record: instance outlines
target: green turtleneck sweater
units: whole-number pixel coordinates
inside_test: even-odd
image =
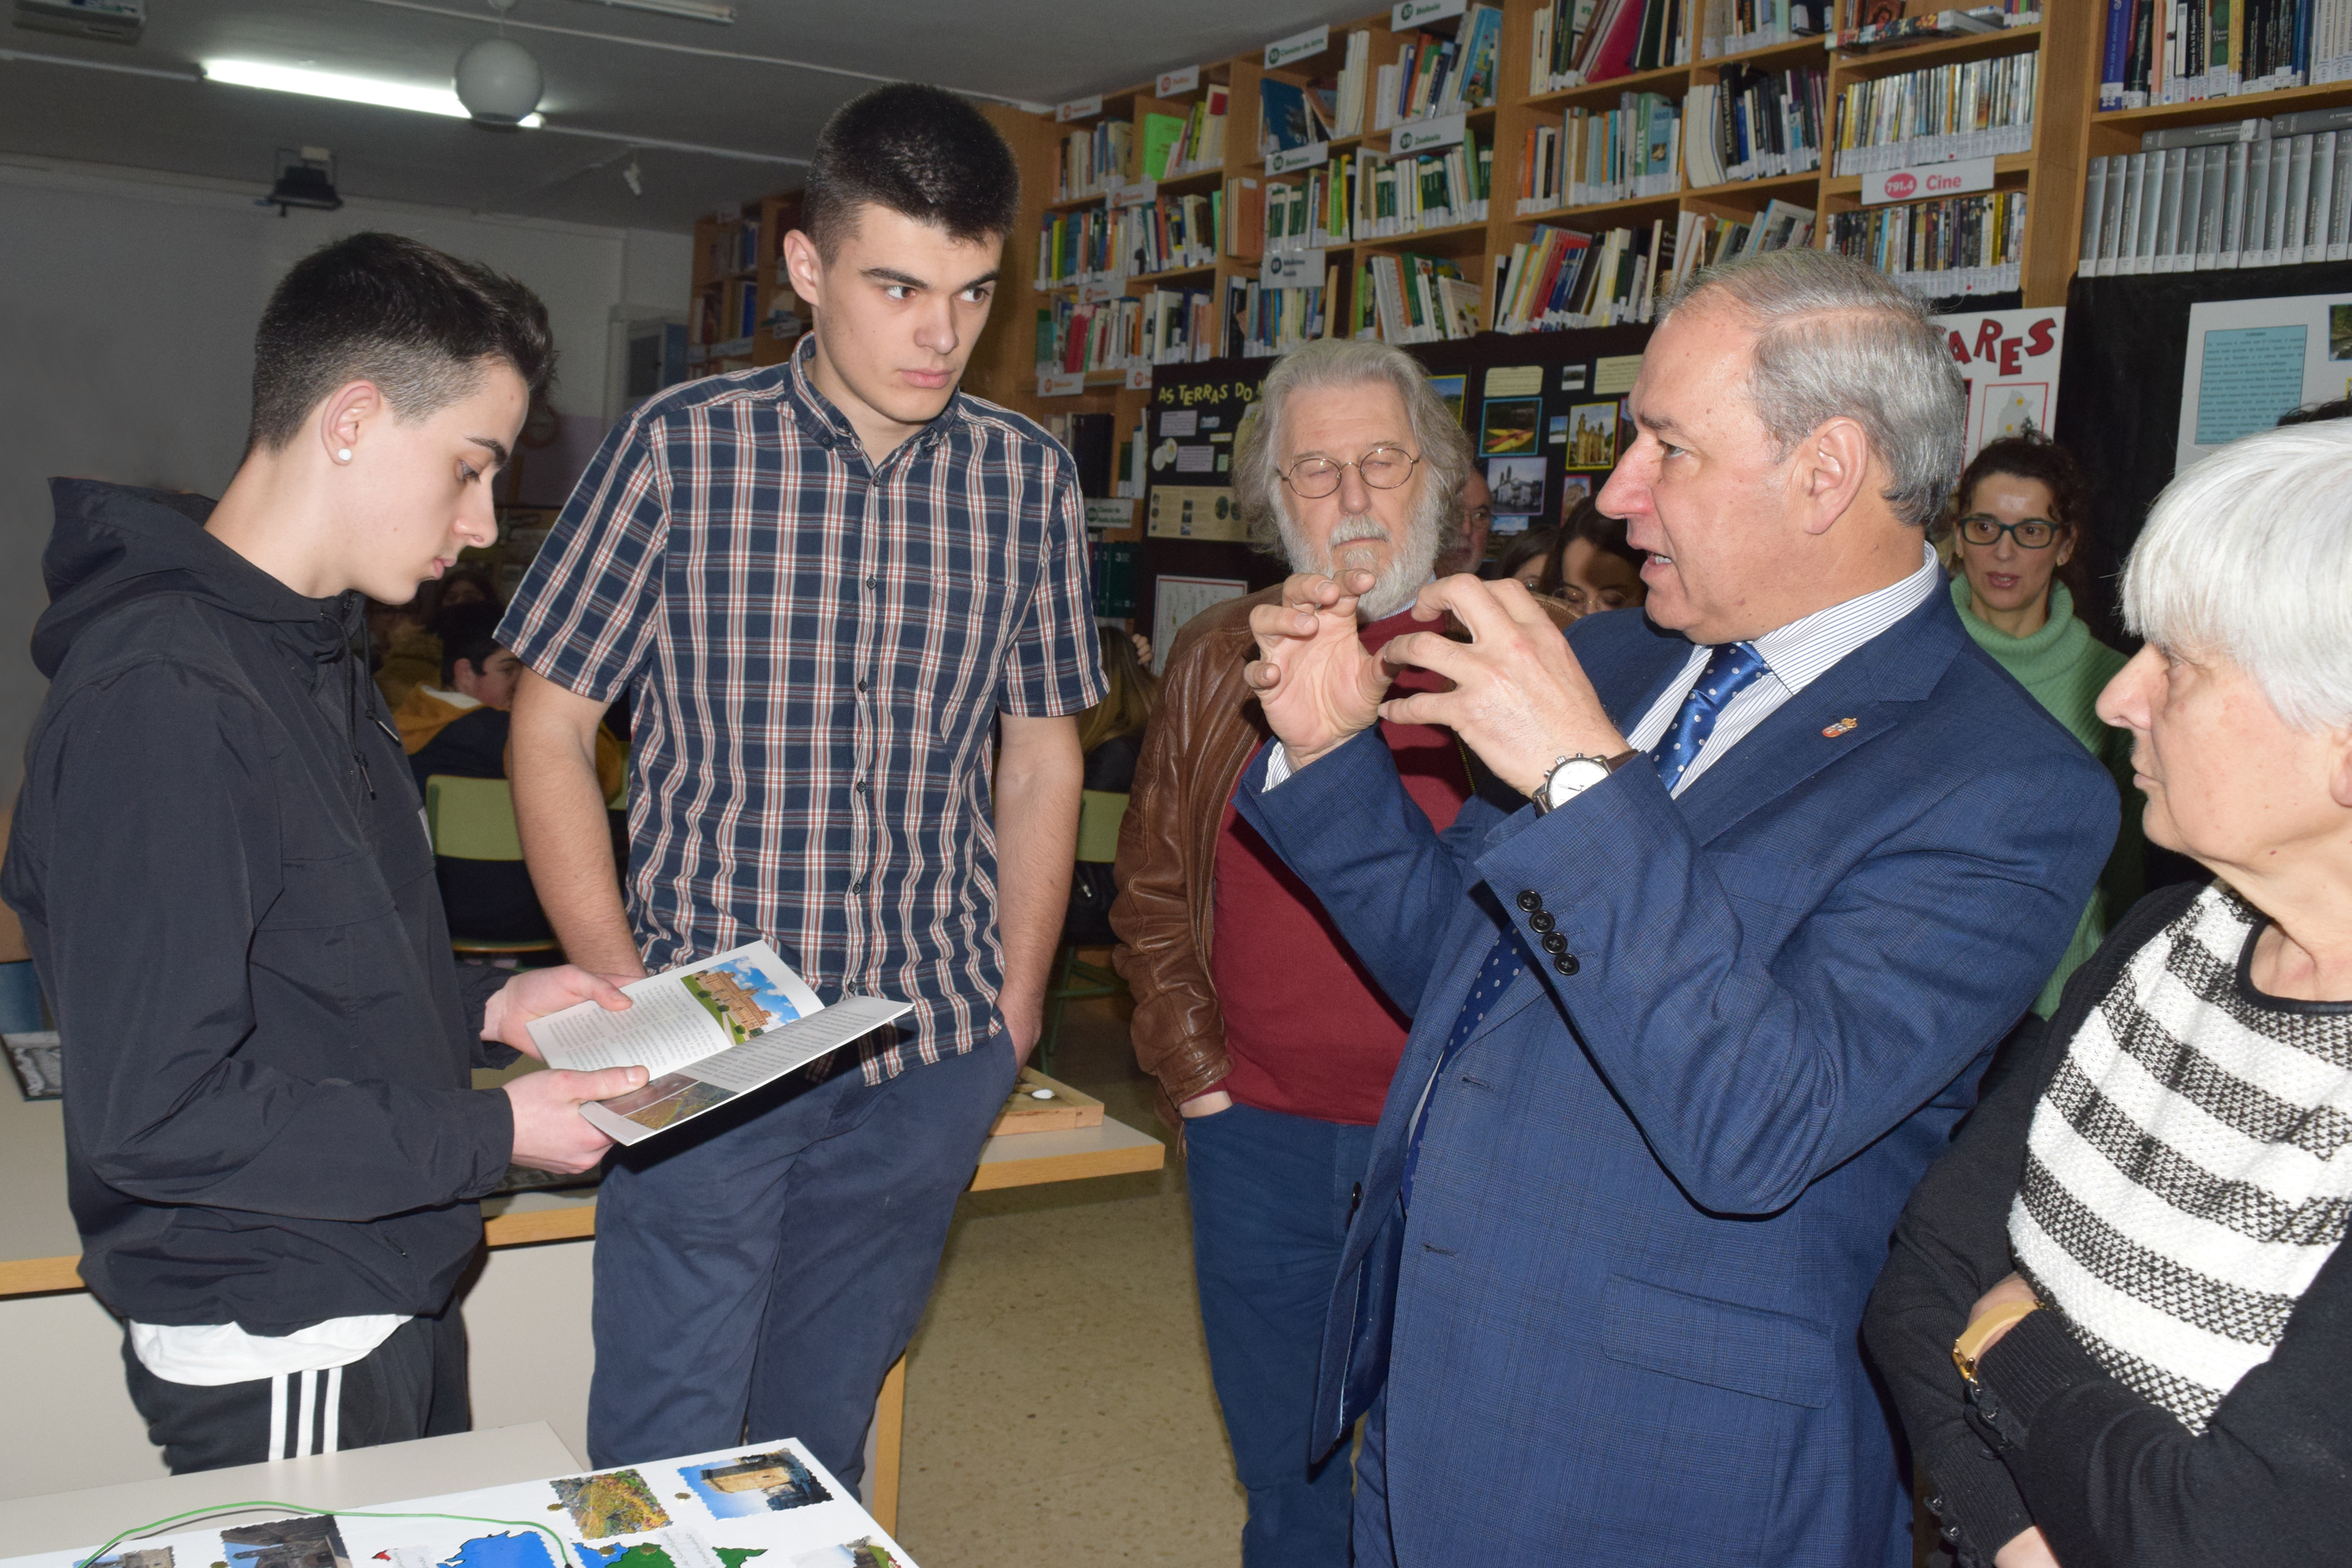
[[[2127,661],[2125,655],[2097,640],[2074,614],[2071,595],[2063,584],[2053,583],[2045,626],[2025,638],[2012,637],[1977,617],[1966,576],[1956,576],[1951,583],[1952,598],[1969,634],[2110,770],[2124,801],[2122,826],[2113,851],[2059,965],[2032,1008],[2044,1019],[2053,1012],[2065,980],[2098,946],[2109,925],[2136,901],[2143,890],[2141,818],[2145,802],[2132,784],[2130,732],[2104,725],[2094,711],[2097,695]]]

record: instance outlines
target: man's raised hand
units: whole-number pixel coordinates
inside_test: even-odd
[[[1317,574],[1295,574],[1285,583],[1278,602],[1254,609],[1249,621],[1260,655],[1245,668],[1244,676],[1294,768],[1306,765],[1377,721],[1391,674],[1378,657],[1365,650],[1359,635],[1356,596],[1374,585],[1373,574],[1359,570],[1340,573],[1340,581]]]
[[[1487,583],[1461,574],[1423,586],[1413,608],[1417,619],[1436,621],[1449,612],[1471,634],[1469,643],[1454,642],[1436,630],[1406,634],[1385,644],[1380,656],[1391,666],[1423,668],[1453,682],[1449,690],[1414,692],[1381,704],[1381,714],[1392,721],[1452,728],[1502,781],[1523,793],[1533,793],[1559,757],[1580,754],[1607,758],[1626,747],[1558,626],[1523,584],[1507,578]]]

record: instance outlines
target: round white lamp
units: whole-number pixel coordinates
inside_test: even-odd
[[[500,36],[481,40],[467,49],[457,62],[454,84],[457,96],[476,121],[497,127],[512,127],[536,110],[543,90],[543,76],[538,61],[520,46]]]

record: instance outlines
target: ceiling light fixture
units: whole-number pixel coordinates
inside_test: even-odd
[[[449,86],[434,88],[239,59],[215,59],[201,64],[207,80],[461,119],[474,118]],[[526,127],[542,124],[541,117],[534,112],[518,121]]]
[[[737,20],[735,6],[715,0],[593,0],[604,5],[722,25],[731,25]]]
[[[535,110],[543,92],[543,76],[538,62],[525,48],[504,37],[483,39],[467,48],[457,63],[454,83],[456,94],[477,122],[497,129],[511,129],[520,124]]]

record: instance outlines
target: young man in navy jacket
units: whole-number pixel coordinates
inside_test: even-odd
[[[281,280],[260,321],[249,449],[220,501],[78,480],[54,482],[58,521],[43,564],[51,599],[32,647],[50,689],[32,733],[0,891],[21,919],[64,1046],[69,1198],[83,1241],[82,1279],[125,1323],[130,1393],[174,1472],[209,1468],[465,1429],[464,1338],[452,1297],[482,1237],[477,1202],[514,1163],[568,1173],[590,1169],[608,1145],[576,1109],[642,1083],[642,1068],[527,1074],[494,1093],[472,1090],[468,1069],[532,1051],[527,1021],[583,999],[626,1006],[611,983],[571,967],[513,975],[454,963],[415,788],[366,669],[362,595],[397,604],[495,531],[490,485],[554,359],[542,306],[516,281],[391,235],[357,235],[312,254]]]

